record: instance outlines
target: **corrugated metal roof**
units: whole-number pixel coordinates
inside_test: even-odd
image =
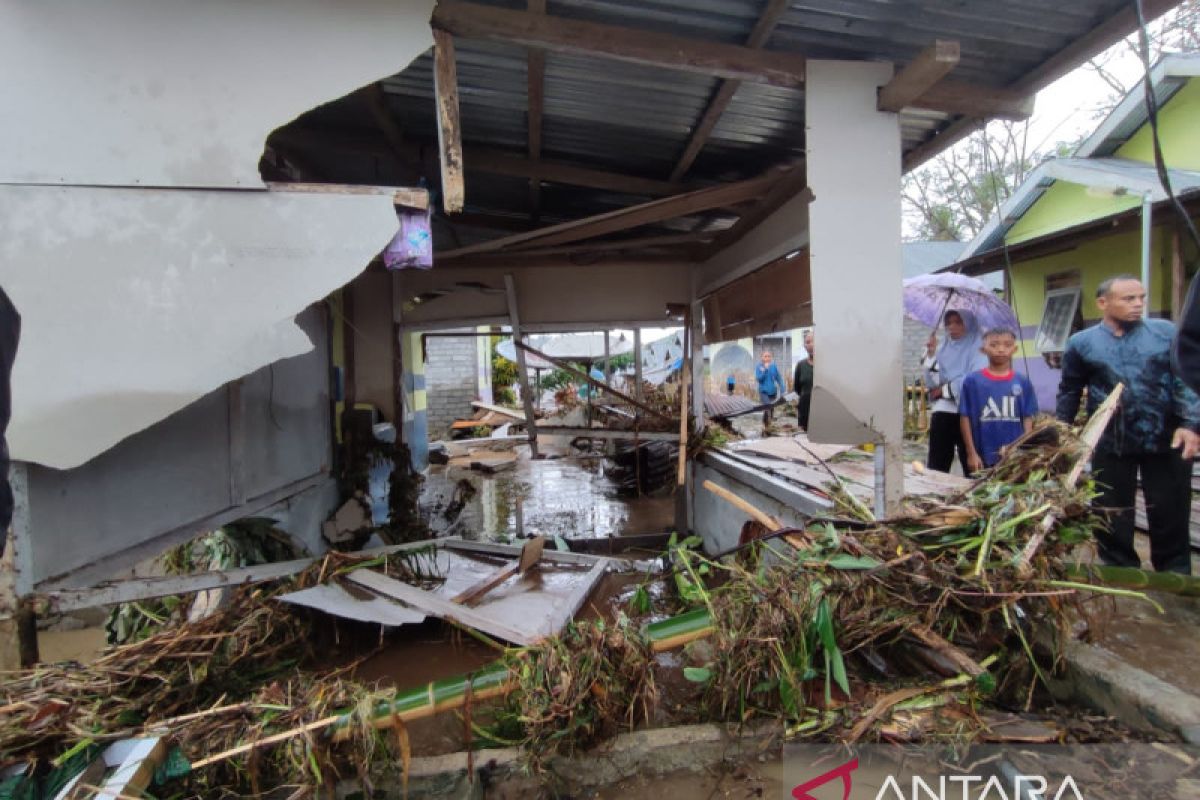
[[[993,0],[793,0],[765,45],[767,49],[801,53],[807,56],[907,62],[936,38],[960,41],[961,57],[954,79],[1002,87],[1026,76],[1060,50],[1113,15],[1127,0],[1063,0],[1052,5],[1036,0],[997,3]],[[633,176],[667,179],[720,82],[715,78],[595,57],[546,53],[542,150],[544,157]],[[699,183],[735,180],[804,154],[804,91],[748,82],[741,85],[686,176]],[[527,153],[527,50],[521,46],[458,38],[456,44],[462,127],[468,173],[472,145]],[[727,43],[744,43],[766,5],[766,0],[548,0],[547,14]],[[392,109],[408,140],[428,145],[436,141],[431,54],[426,53],[400,73],[383,81]],[[466,197],[472,208],[510,212],[527,210],[528,192],[520,190],[521,180],[472,174]],[[903,152],[919,146],[952,120],[946,114],[908,109],[900,117]],[[604,211],[614,195],[576,187],[543,188],[573,212]],[[359,103],[342,102],[316,112],[324,127],[350,124],[370,131],[374,124]],[[524,10],[526,0],[494,0],[487,5]]]

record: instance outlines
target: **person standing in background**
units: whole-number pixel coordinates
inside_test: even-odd
[[[809,425],[809,419],[813,386],[814,328],[804,332],[803,343],[809,357],[796,363],[793,378],[793,390],[798,394],[797,405],[797,414],[798,426],[807,433]]]
[[[773,353],[769,350],[764,350],[760,359],[760,363],[756,365],[755,374],[760,400],[760,404],[768,406],[763,413],[763,426],[769,426],[772,421],[772,410],[771,406],[781,398],[785,390],[784,383],[779,371],[773,360]]]
[[[978,371],[987,365],[987,360],[982,351],[982,342],[976,318],[970,311],[950,309],[943,316],[947,337],[939,348],[936,331],[928,340],[926,356],[922,363],[930,398],[933,402],[929,433],[929,447],[927,468],[942,472],[950,472],[956,451],[965,475],[968,471],[967,454],[961,432],[958,409],[958,400],[963,379],[970,373]]]

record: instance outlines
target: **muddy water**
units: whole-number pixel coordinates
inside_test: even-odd
[[[604,459],[579,457],[533,461],[523,454],[513,468],[493,476],[453,466],[430,466],[421,497],[421,507],[437,535],[460,535],[470,539],[494,540],[515,537],[519,526],[526,535],[561,536],[565,539],[597,538],[671,530],[674,523],[674,500],[670,497],[619,497],[615,483],[604,474]],[[476,491],[457,516],[446,517],[462,479],[468,481]]]

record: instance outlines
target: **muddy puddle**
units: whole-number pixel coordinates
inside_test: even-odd
[[[457,466],[430,466],[421,496],[421,509],[437,535],[452,535],[481,540],[509,540],[522,531],[526,536],[560,536],[565,539],[610,537],[672,530],[674,523],[674,499],[670,496],[621,497],[614,481],[605,475],[605,459],[598,457],[577,457],[534,461],[523,455],[512,468],[492,476]],[[465,480],[470,489],[461,486]]]

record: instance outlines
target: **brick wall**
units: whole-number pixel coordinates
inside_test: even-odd
[[[431,441],[448,437],[449,426],[457,419],[470,417],[474,412],[470,402],[479,399],[477,355],[478,337],[428,337],[427,342],[427,358],[425,366],[428,432]]]

